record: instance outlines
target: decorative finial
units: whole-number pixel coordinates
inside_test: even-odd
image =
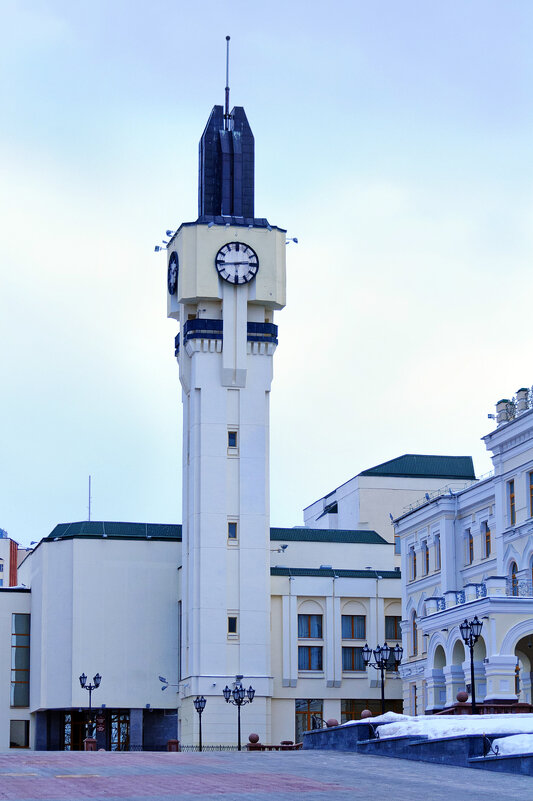
[[[228,34],[226,37],[227,48],[226,46],[226,76],[225,99],[224,128],[224,130],[230,130],[229,120],[230,122],[229,101],[229,94],[230,90],[229,85],[229,47],[230,37]]]

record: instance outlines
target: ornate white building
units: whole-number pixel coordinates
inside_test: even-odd
[[[492,458],[495,473],[461,491],[450,491],[424,501],[421,506],[395,519],[396,535],[401,542],[404,663],[400,669],[403,680],[405,711],[412,713],[434,712],[455,702],[457,692],[471,685],[470,650],[465,649],[459,627],[462,622],[477,617],[483,624],[481,635],[474,648],[475,689],[477,702],[493,703],[532,702],[531,681],[533,666],[533,412],[530,391],[521,388],[513,401],[503,400],[497,404],[497,428],[483,438]]]

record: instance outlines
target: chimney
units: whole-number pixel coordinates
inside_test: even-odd
[[[509,421],[512,418],[509,414],[509,407],[511,403],[509,399],[503,399],[498,401],[496,405],[496,417],[498,426]]]
[[[522,388],[516,391],[516,409],[518,415],[525,411],[529,408],[529,388]]]

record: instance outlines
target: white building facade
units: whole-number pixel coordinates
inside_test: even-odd
[[[188,678],[182,669],[182,527],[93,521],[60,525],[31,552],[20,568],[21,587],[1,590],[0,737],[1,747],[32,747],[42,750],[80,750],[87,732],[88,693],[80,687],[79,675],[102,675],[100,687],[91,695],[98,747],[119,750],[164,749],[168,740],[177,738],[189,746],[198,742],[198,715],[188,721]],[[400,573],[393,565],[392,547],[376,532],[272,528],[268,550],[271,689],[268,720],[258,721],[253,702],[242,709],[243,735],[256,730],[263,743],[300,739],[302,731],[330,717],[345,721],[358,717],[363,707],[379,712],[381,689],[377,671],[364,669],[361,652],[366,641],[399,643],[401,614],[399,599]],[[224,682],[236,677],[213,676],[203,720],[204,744],[236,744],[236,710],[223,701]],[[396,672],[387,671],[385,689],[387,709],[401,710],[401,683]],[[246,672],[243,680],[255,686],[255,677]],[[163,691],[159,676],[166,678],[169,687]],[[239,644],[240,630],[228,641]],[[370,561],[378,570],[364,567]]]
[[[497,428],[483,439],[492,457],[495,474],[459,492],[450,491],[423,503],[420,507],[395,519],[396,534],[401,543],[404,662],[401,668],[406,713],[434,712],[454,704],[458,690],[468,690],[471,683],[470,651],[464,645],[459,628],[460,624],[477,616],[483,623],[481,635],[474,648],[475,693],[477,702],[505,705],[520,701],[531,705],[531,683],[533,664],[533,413],[530,390],[520,389],[513,401],[503,400],[497,404]]]

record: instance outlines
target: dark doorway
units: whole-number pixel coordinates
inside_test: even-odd
[[[71,751],[80,751],[84,749],[83,742],[86,736],[87,714],[85,711],[82,712],[73,710],[68,712],[63,712],[62,735],[62,750]]]

